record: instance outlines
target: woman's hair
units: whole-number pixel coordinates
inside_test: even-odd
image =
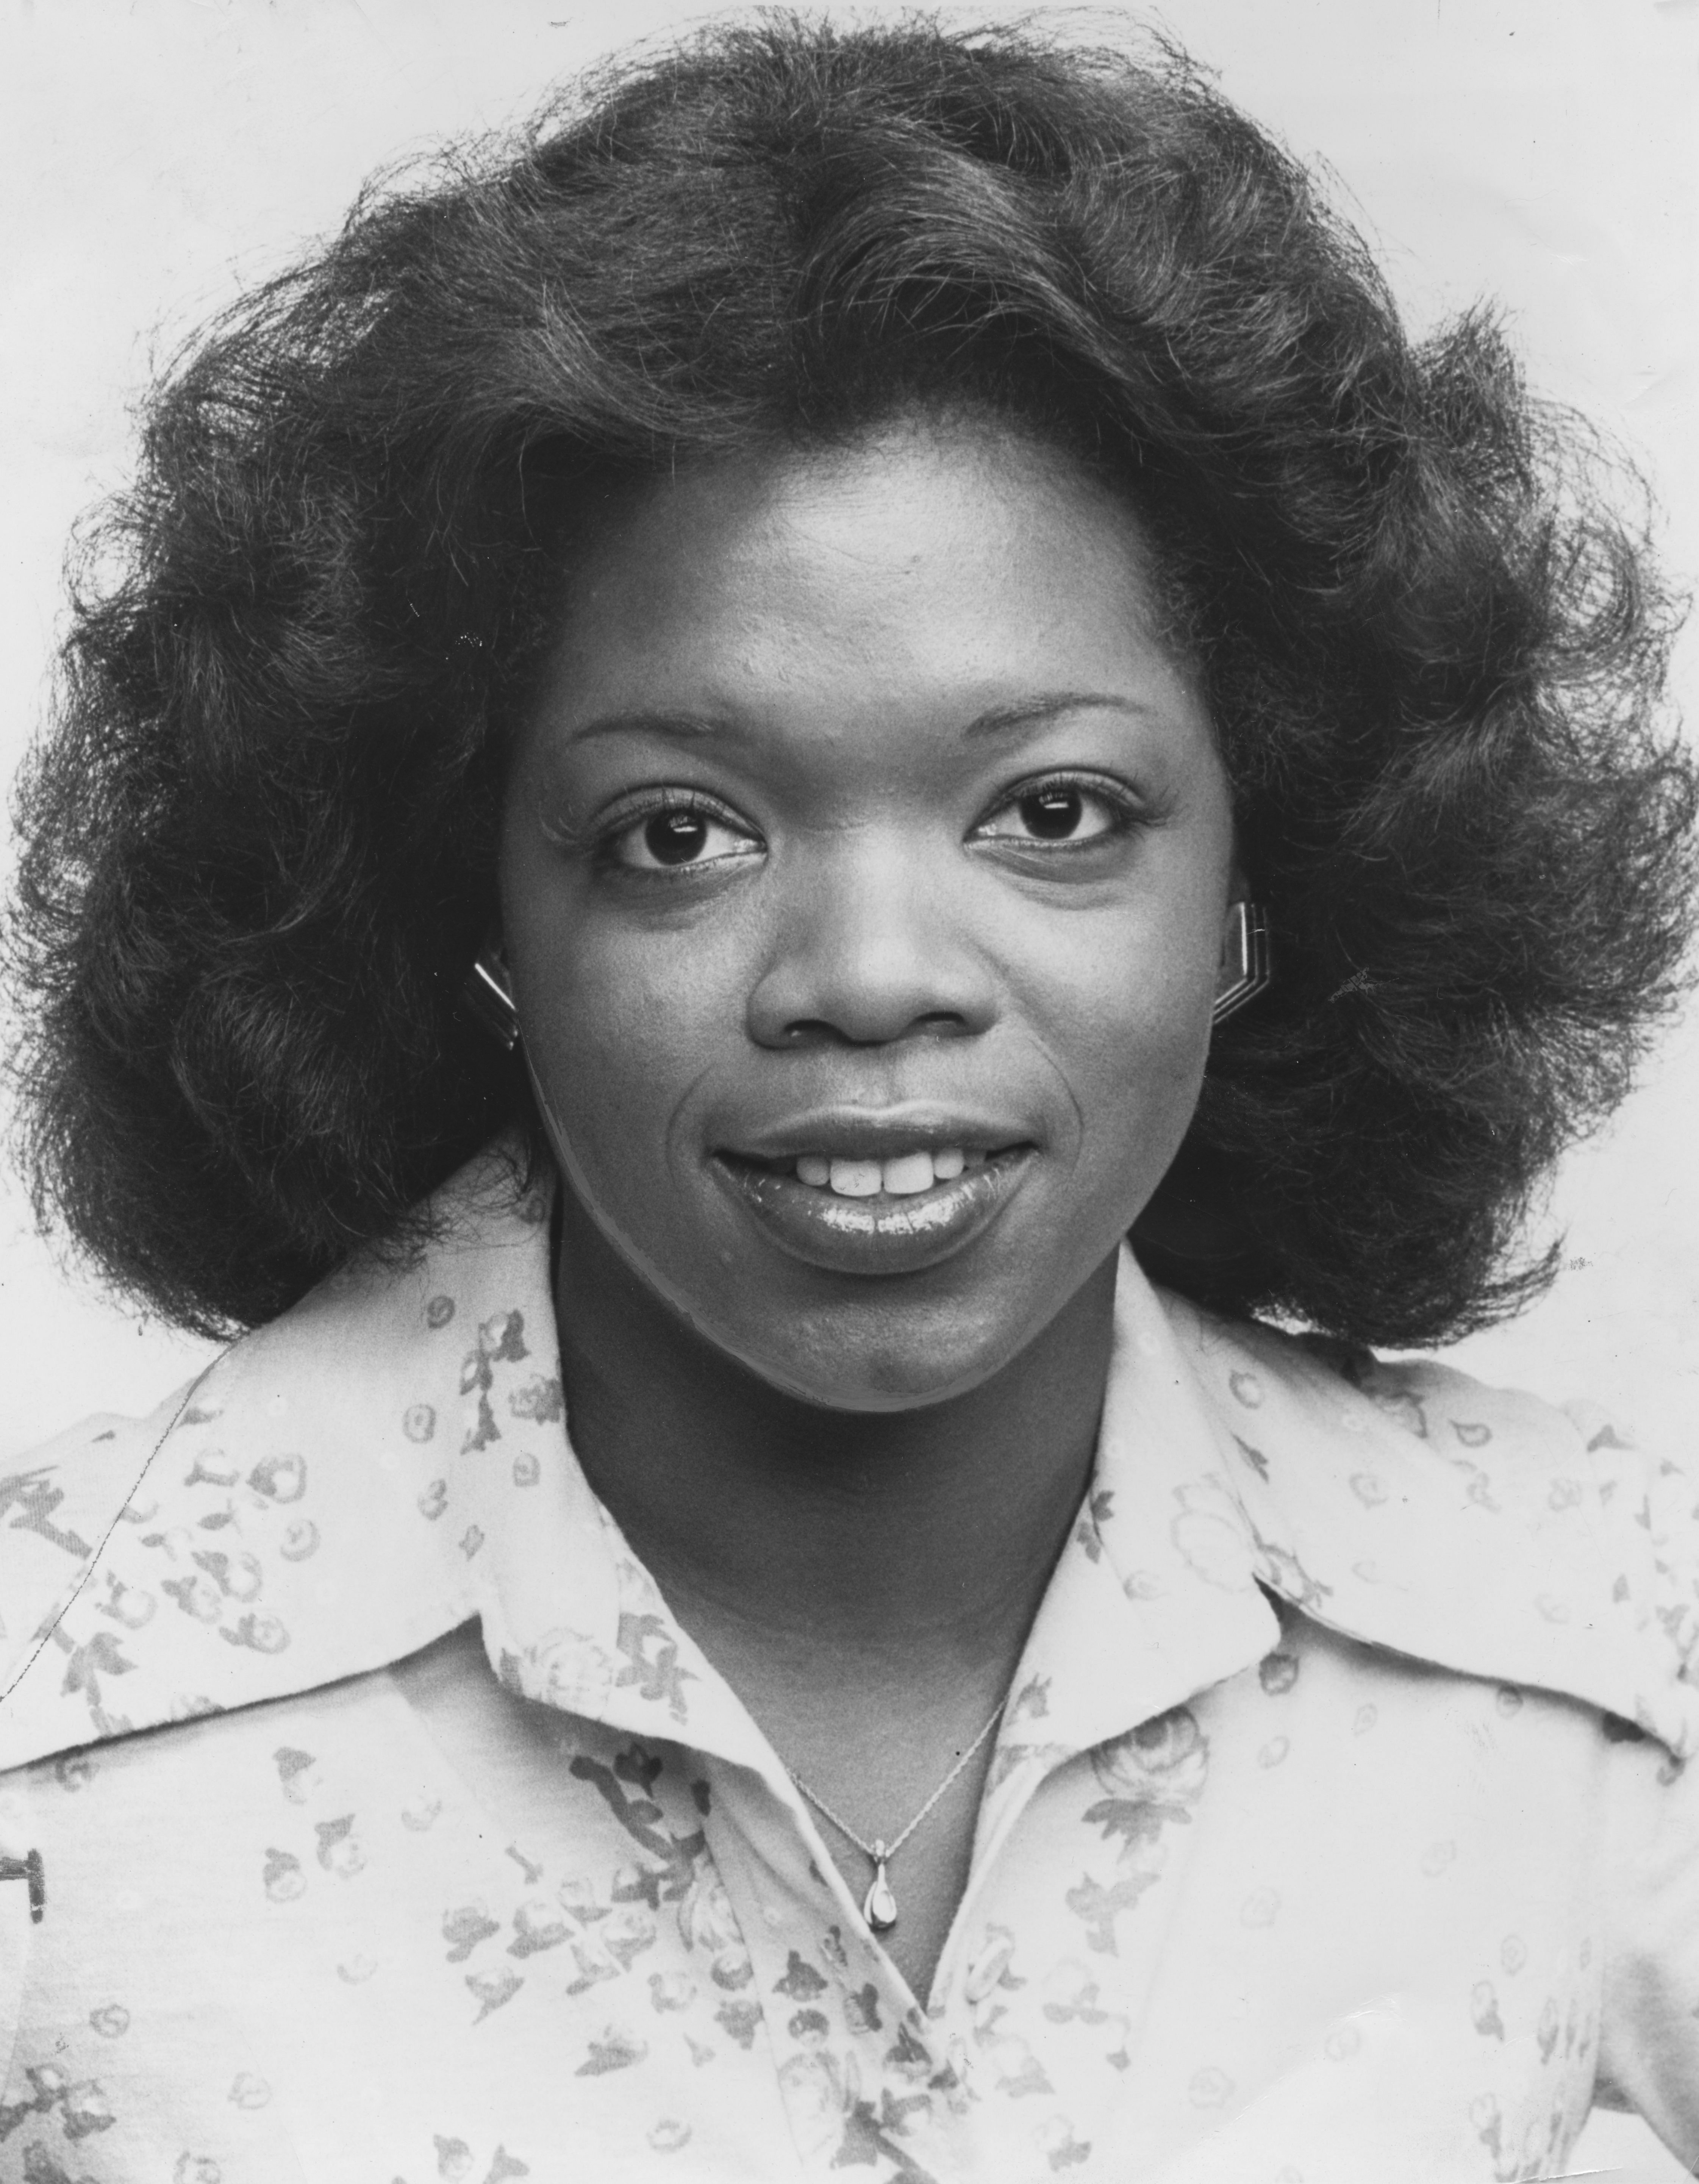
[[[604,74],[511,144],[457,154],[368,192],[334,242],[235,309],[183,356],[150,398],[138,480],[86,538],[56,720],[20,790],[25,852],[9,945],[29,1022],[15,1061],[38,1212],[63,1221],[109,1276],[184,1325],[208,1330],[271,1317],[359,1245],[405,1242],[417,1201],[504,1125],[532,1122],[522,1072],[465,1011],[462,981],[495,919],[494,845],[507,731],[550,635],[569,562],[608,495],[692,454],[840,443],[904,410],[973,405],[1070,451],[1122,490],[1153,544],[1169,633],[1201,676],[1233,787],[1245,868],[1273,923],[1275,983],[1217,1035],[1191,1134],[1138,1238],[1161,1276],[1219,1309],[1278,1311],[1352,1340],[1429,1343],[1513,1308],[1551,1271],[1516,1256],[1531,1191],[1558,1151],[1620,1099],[1652,1023],[1677,992],[1688,911],[1695,777],[1657,722],[1671,608],[1582,428],[1531,402],[1490,319],[1473,313],[1412,346],[1368,255],[1297,166],[1166,44],[1078,52],[1024,30],[950,36],[927,21],[855,31],[767,15]]]

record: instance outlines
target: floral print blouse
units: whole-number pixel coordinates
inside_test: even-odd
[[[1636,2108],[1689,2163],[1699,2162],[1699,1707],[1685,1670],[1699,1629],[1691,1484],[1595,1418],[1575,1420],[1427,1362],[1400,1366],[1207,1316],[1122,1268],[1114,1356],[1095,1481],[1032,1631],[980,1809],[970,1878],[929,1995],[914,1996],[879,1947],[761,1730],[682,1627],[584,1482],[565,1430],[541,1200],[515,1201],[487,1158],[448,1186],[443,1235],[410,1270],[357,1266],[225,1357],[147,1422],[94,1419],[0,1479],[0,2170],[4,2184],[476,2184],[867,2176],[872,2183],[1425,2184],[1557,2174],[1593,2102]]]

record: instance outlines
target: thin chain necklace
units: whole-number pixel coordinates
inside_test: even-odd
[[[864,1840],[805,1782],[788,1767],[786,1770],[797,1790],[835,1825],[851,1843],[873,1864],[874,1876],[863,1901],[862,1915],[868,1927],[877,1934],[888,1931],[898,1924],[898,1906],[887,1877],[887,1867],[924,1821],[987,1741],[1000,1719],[1009,1702],[1006,1692],[978,1735],[903,1830],[888,1843],[877,1836],[871,1844]]]

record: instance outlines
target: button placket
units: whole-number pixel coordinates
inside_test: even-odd
[[[755,1964],[755,1983],[794,2140],[804,2161],[820,2169],[900,2157],[933,2170],[955,2134],[947,2064],[930,2024],[895,1967],[863,1925],[857,1906],[799,1800],[766,1778],[744,1774],[721,1797],[708,1822],[711,1848],[727,1877]]]

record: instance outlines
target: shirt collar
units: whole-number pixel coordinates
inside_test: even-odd
[[[1699,1649],[1689,1527],[1693,1490],[1675,1466],[1643,1455],[1601,1421],[1590,1434],[1568,1416],[1521,1392],[1492,1388],[1430,1359],[1389,1363],[1325,1341],[1296,1340],[1257,1323],[1223,1325],[1178,1298],[1164,1305],[1216,1433],[1231,1488],[1254,1540],[1257,1579],[1308,1618],[1345,1635],[1451,1670],[1565,1693],[1633,1723],[1683,1758],[1699,1746],[1699,1698],[1686,1674]]]
[[[439,1198],[434,1239],[410,1266],[359,1262],[225,1355],[179,1406],[134,1432],[140,1480],[123,1511],[79,1526],[98,1546],[0,1708],[0,1766],[170,1719],[291,1694],[387,1664],[478,1615],[493,1668],[511,1689],[639,1736],[673,1738],[772,1774],[777,1763],[749,1713],[681,1628],[586,1481],[566,1438],[549,1275],[546,1199],[515,1189],[512,1160],[499,1147],[459,1175]],[[1610,1502],[1577,1439],[1574,1481],[1553,1457],[1553,1413],[1434,1368],[1383,1368],[1318,1354],[1268,1329],[1226,1325],[1151,1288],[1123,1252],[1099,1456],[1091,1491],[1035,1620],[1005,1724],[983,1827],[1013,1808],[1038,1769],[1145,1722],[1262,1657],[1279,1635],[1267,1595],[1354,1638],[1465,1672],[1555,1688],[1628,1717],[1685,1752],[1693,1709],[1646,1569],[1624,1580],[1624,1546],[1657,1562],[1652,1531],[1601,1520]]]

